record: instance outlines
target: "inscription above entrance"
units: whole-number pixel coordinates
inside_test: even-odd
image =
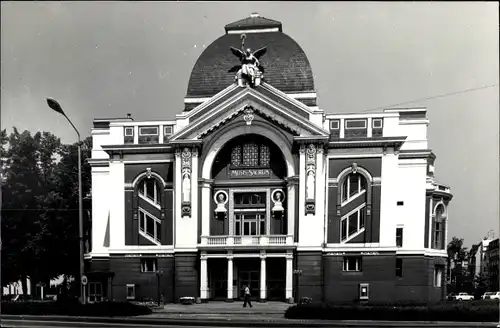
[[[235,178],[243,178],[262,177],[269,177],[271,173],[270,169],[229,169],[230,177]]]

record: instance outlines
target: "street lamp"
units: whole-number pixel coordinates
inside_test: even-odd
[[[163,271],[161,270],[157,270],[156,272],[157,280],[158,298],[158,306],[160,306],[161,300],[161,292],[160,283],[160,279],[163,274]]]
[[[77,134],[78,138],[78,177],[79,199],[79,262],[79,274],[80,302],[85,304],[85,294],[83,289],[85,288],[82,283],[82,278],[84,274],[84,255],[83,232],[83,213],[82,190],[82,175],[81,152],[81,140],[80,133],[63,110],[59,103],[55,100],[50,98],[46,98],[48,106],[56,112],[64,116],[68,121],[74,129]]]

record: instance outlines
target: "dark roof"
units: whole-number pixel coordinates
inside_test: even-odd
[[[226,32],[233,30],[244,30],[248,29],[269,28],[278,28],[281,33],[282,29],[282,23],[274,20],[259,16],[256,14],[252,14],[252,16],[245,18],[229,24],[225,26]]]
[[[262,32],[258,33],[246,33],[245,48],[249,47],[254,50],[267,46],[267,53],[261,57],[260,61],[264,69],[264,81],[283,92],[289,93],[314,92],[314,84],[312,70],[306,55],[300,46],[289,36],[281,32]],[[238,59],[230,50],[231,46],[239,49],[241,45],[240,33],[223,35],[208,46],[200,56],[195,64],[190,77],[186,97],[196,98],[201,97],[211,97],[235,82],[235,72],[228,72],[232,67],[240,64]],[[259,17],[251,17],[228,25],[226,28],[233,29],[235,24],[245,24],[253,29],[262,27],[262,20],[281,25],[281,23]],[[247,25],[252,22],[258,25]]]

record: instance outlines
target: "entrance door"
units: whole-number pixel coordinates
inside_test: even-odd
[[[258,299],[260,290],[260,275],[259,271],[253,270],[240,270],[239,273],[239,298],[242,299],[244,298],[244,286],[249,286],[251,295],[251,299]]]

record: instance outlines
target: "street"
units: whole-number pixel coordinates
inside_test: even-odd
[[[180,319],[134,318],[72,318],[40,317],[2,316],[1,328],[27,327],[33,328],[50,327],[65,328],[88,327],[135,327],[139,328],[162,327],[181,327],[185,328],[196,327],[215,327],[224,328],[228,327],[251,328],[260,327],[264,328],[279,327],[352,327],[360,328],[377,327],[401,327],[410,328],[433,327],[449,328],[466,327],[497,327],[497,323],[472,323],[450,322],[411,322],[407,321],[403,322],[393,321],[325,321],[289,320],[283,319],[266,322],[262,320],[222,319],[217,320],[200,318]]]

